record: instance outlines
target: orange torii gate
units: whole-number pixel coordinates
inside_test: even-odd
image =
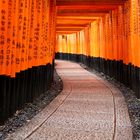
[[[54,19],[56,15],[55,11],[54,2],[55,1],[43,0],[34,1],[32,0],[20,0],[22,1],[15,0],[13,1],[3,0],[0,3],[1,16],[0,14],[1,21],[1,25],[0,23],[1,30],[0,35],[1,33],[0,50],[0,75],[4,75],[12,77],[15,77],[18,72],[25,70],[34,66],[45,65],[52,62],[54,55],[54,51],[50,48],[55,46],[51,46],[51,42],[55,42],[55,23]],[[47,50],[48,56],[44,52],[44,50]],[[48,28],[48,26],[50,27],[52,28]]]
[[[133,89],[138,97],[140,97],[140,78],[139,74],[140,70],[140,48],[139,23],[140,21],[139,16],[140,10],[140,5],[138,0],[128,0],[124,1],[120,0],[119,1],[113,0],[102,0],[94,0],[96,1],[89,0],[85,1],[81,0],[71,1],[58,0],[57,3],[58,14],[57,17],[57,36],[58,41],[56,49],[56,58],[66,59],[84,63],[93,68],[106,74],[118,80]],[[62,26],[65,25],[66,29]],[[72,39],[76,38],[76,41]],[[62,37],[65,35],[65,38]],[[74,49],[79,48],[81,49]]]
[[[0,3],[0,123],[6,119],[18,109],[26,102],[31,102],[35,98],[39,96],[43,92],[48,89],[53,79],[53,74],[54,64],[53,66],[54,58],[55,39],[56,23],[56,0],[1,0]],[[46,89],[43,88],[46,87]]]
[[[1,0],[0,3],[0,120],[1,122],[8,118],[12,114],[25,103],[33,101],[33,99],[39,96],[43,91],[47,90],[53,79],[53,75],[55,52],[56,50],[56,58],[66,59],[81,62],[91,67],[112,77],[125,84],[135,91],[137,97],[140,97],[140,53],[140,46],[139,48],[140,40],[139,29],[140,21],[139,17],[140,11],[140,5],[139,0],[70,0]]]

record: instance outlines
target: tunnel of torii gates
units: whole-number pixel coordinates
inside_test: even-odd
[[[41,94],[48,90],[53,80],[54,63],[55,55],[57,59],[71,60],[77,62],[81,62],[88,66],[113,78],[124,84],[133,90],[138,98],[140,98],[140,0],[56,0],[0,0],[0,122],[2,123],[19,109],[26,103],[31,102]]]

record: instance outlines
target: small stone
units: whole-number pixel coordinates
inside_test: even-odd
[[[30,120],[27,120],[27,122],[30,122]]]
[[[0,134],[0,138],[2,138],[3,134],[1,132]]]

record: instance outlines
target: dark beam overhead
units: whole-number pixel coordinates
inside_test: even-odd
[[[76,5],[80,6],[81,5],[121,5],[127,0],[57,0],[57,1],[56,5],[59,6],[65,6]]]
[[[118,8],[119,5],[123,5],[126,0],[57,0],[57,28],[56,26],[57,32],[58,34],[75,33],[81,30],[82,30],[92,22],[93,22],[100,19],[110,12],[111,11]]]

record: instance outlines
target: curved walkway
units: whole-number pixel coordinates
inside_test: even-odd
[[[21,140],[25,139],[30,140],[132,140],[132,134],[131,125],[126,104],[125,103],[124,99],[119,90],[106,81],[87,71],[80,67],[78,64],[66,61],[56,61],[57,65],[57,71],[61,77],[64,84],[64,88],[61,94],[53,100],[51,104],[42,111],[24,127],[14,134],[8,137],[7,140]]]

